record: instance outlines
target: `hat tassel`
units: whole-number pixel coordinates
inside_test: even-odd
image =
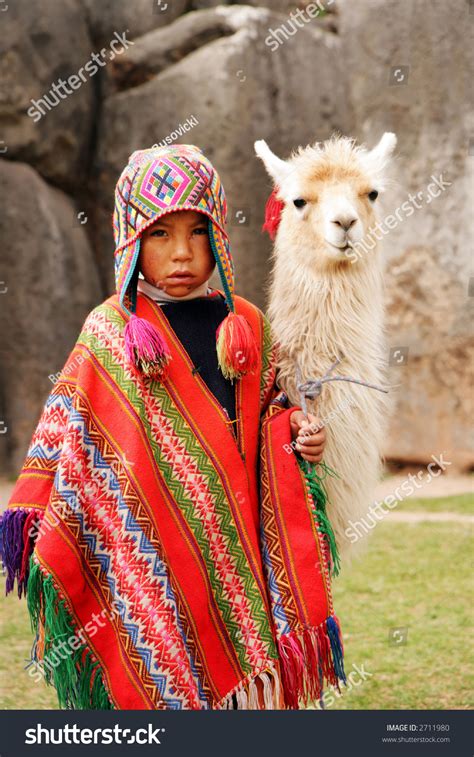
[[[126,325],[124,330],[125,348],[128,359],[140,372],[149,377],[162,379],[166,378],[168,365],[171,359],[171,354],[163,334],[149,321],[132,314]]]
[[[258,366],[258,350],[256,340],[249,323],[243,315],[230,312],[219,326],[216,332],[218,365],[225,378],[230,379],[239,378],[243,375],[255,371]]]

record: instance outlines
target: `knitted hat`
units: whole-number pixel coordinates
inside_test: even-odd
[[[211,250],[216,261],[229,313],[216,330],[216,344],[219,367],[226,378],[237,378],[256,369],[258,352],[254,335],[245,317],[235,313],[234,294],[234,267],[228,237],[225,230],[227,207],[224,190],[217,172],[199,148],[192,145],[176,144],[170,147],[159,147],[133,152],[116,185],[113,221],[115,245],[115,275],[117,292],[121,306],[129,316],[124,333],[127,356],[137,369],[147,376],[165,379],[171,354],[164,335],[150,322],[136,316],[138,261],[142,232],[164,215],[181,210],[193,210],[208,216],[208,231]]]

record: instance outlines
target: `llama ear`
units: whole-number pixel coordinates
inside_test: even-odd
[[[264,140],[259,140],[254,143],[254,145],[257,156],[261,158],[265,166],[267,171],[274,181],[276,185],[280,188],[284,185],[286,179],[291,171],[290,165],[273,153]]]
[[[397,143],[397,138],[395,134],[390,132],[385,132],[379,142],[367,155],[371,165],[377,171],[382,171],[386,165],[388,163]]]

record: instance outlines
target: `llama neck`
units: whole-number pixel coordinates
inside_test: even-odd
[[[383,328],[383,283],[379,256],[372,253],[371,259],[316,273],[305,271],[303,267],[292,265],[287,256],[276,254],[268,313],[277,339],[284,355],[293,356],[308,348],[321,359],[330,360],[332,356],[342,353],[358,362],[377,357],[381,351]]]

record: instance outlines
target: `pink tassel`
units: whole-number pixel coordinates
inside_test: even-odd
[[[325,623],[318,627],[306,627],[297,634],[293,631],[280,637],[278,641],[278,647],[283,688],[285,701],[290,709],[299,709],[301,699],[304,706],[319,699],[322,695],[324,680],[340,689],[338,677],[335,670],[331,649],[331,645]]]
[[[140,372],[149,377],[164,380],[167,375],[167,368],[171,359],[171,353],[164,337],[160,331],[147,320],[132,314],[124,329],[125,348],[128,359]]]
[[[321,698],[322,688],[322,683],[319,670],[319,660],[316,640],[313,629],[305,628],[303,631],[303,642],[305,653],[307,676],[306,681],[308,694],[311,701]]]
[[[216,344],[219,367],[224,376],[229,379],[239,378],[243,375],[254,372],[258,367],[259,357],[257,344],[250,325],[243,315],[230,312],[221,323],[216,331],[217,340]]]
[[[291,633],[281,637],[278,642],[279,652],[281,663],[282,680],[283,684],[285,699],[291,709],[299,709],[299,698],[303,693],[304,661],[303,652]]]

